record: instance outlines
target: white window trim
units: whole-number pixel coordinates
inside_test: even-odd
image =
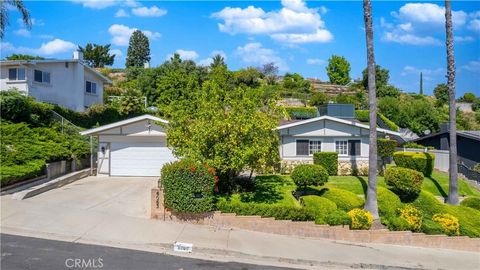
[[[84,92],[89,95],[96,96],[98,96],[98,84],[95,82],[87,80],[85,80],[84,88],[85,90]],[[95,84],[95,93],[89,92],[87,92],[87,82],[90,82],[91,84]]]
[[[349,154],[349,148],[348,139],[335,139],[334,142],[334,151],[338,153],[338,156],[343,157],[347,157],[349,156],[348,152]],[[336,146],[337,142],[341,142],[339,141],[345,141],[347,144],[347,154],[341,154],[337,152]]]
[[[296,138],[295,141],[295,156],[304,157],[313,157],[313,154],[310,154],[310,141],[317,141],[321,142],[320,148],[320,152],[323,152],[324,142],[323,144],[323,139],[316,139],[300,138]],[[297,141],[299,140],[304,140],[308,141],[309,148],[308,149],[308,155],[297,155]]]

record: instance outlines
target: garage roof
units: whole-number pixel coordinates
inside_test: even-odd
[[[145,120],[149,120],[162,122],[162,123],[166,124],[170,123],[166,120],[162,119],[158,117],[147,114],[139,116],[120,121],[105,125],[95,128],[87,130],[80,132],[81,135],[95,135],[99,133],[100,132],[114,128],[123,126],[137,122]]]

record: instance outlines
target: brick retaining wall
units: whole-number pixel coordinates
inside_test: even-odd
[[[307,237],[363,243],[374,243],[389,244],[433,248],[439,248],[478,252],[480,251],[480,238],[470,238],[466,236],[451,237],[444,235],[427,235],[423,233],[415,233],[408,231],[390,231],[385,229],[379,230],[351,230],[347,227],[323,225],[316,225],[313,221],[303,222],[295,222],[287,220],[276,220],[273,218],[265,218],[258,216],[238,216],[233,213],[222,213],[218,211],[206,213],[196,214],[174,213],[163,208],[163,194],[160,189],[154,188],[151,192],[151,218],[179,222],[207,225],[223,228],[234,228],[262,232],[293,236]]]

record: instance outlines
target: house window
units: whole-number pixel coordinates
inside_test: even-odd
[[[349,156],[361,156],[361,141],[359,140],[348,140],[348,150]]]
[[[25,68],[10,68],[9,71],[9,80],[13,81],[18,80],[25,80]]]
[[[50,79],[50,74],[49,72],[45,72],[38,70],[34,70],[34,80],[35,82],[44,83],[50,84],[51,80]]]
[[[299,156],[308,156],[309,154],[309,140],[297,140],[296,143],[296,155]]]
[[[335,147],[336,151],[339,155],[344,156],[348,155],[348,141],[344,140],[340,141],[335,141]]]
[[[86,81],[86,91],[87,93],[96,94],[96,83],[88,81]]]
[[[321,141],[317,140],[310,140],[309,143],[309,154],[312,155],[317,152],[321,152]]]

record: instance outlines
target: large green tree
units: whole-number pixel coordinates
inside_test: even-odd
[[[127,53],[126,63],[126,67],[143,67],[145,63],[149,62],[151,58],[150,55],[150,50],[148,37],[144,33],[139,30],[135,30],[132,34],[129,41],[129,45]]]
[[[442,83],[443,84],[438,84],[434,89],[434,96],[435,96],[437,101],[437,105],[443,105],[447,103],[448,101],[448,87],[447,85]]]
[[[5,34],[5,29],[8,24],[9,26],[9,19],[8,12],[13,9],[15,9],[19,11],[20,12],[23,23],[28,29],[30,29],[32,25],[32,23],[29,12],[26,8],[23,2],[25,1],[17,0],[2,0],[0,3],[0,37],[2,40]]]
[[[390,78],[389,74],[389,70],[381,67],[380,65],[375,65],[375,82],[376,88],[380,88],[384,86],[388,85],[389,79]],[[362,85],[366,88],[364,89],[368,89],[368,77],[369,73],[368,72],[368,68],[365,68],[362,72]]]
[[[309,81],[304,79],[300,74],[296,73],[286,73],[283,79],[283,88],[288,92],[306,93],[310,93],[311,91],[311,85]]]
[[[87,43],[85,47],[78,46],[78,49],[83,53],[84,61],[91,67],[98,68],[102,68],[105,66],[111,66],[114,62],[115,54],[109,54],[111,44],[102,45]]]
[[[202,88],[195,92],[189,103],[172,103],[170,123],[167,129],[169,138],[168,143],[172,148],[175,155],[200,161],[216,168],[222,178],[222,186],[226,186],[232,178],[245,169],[256,170],[268,165],[272,165],[278,161],[278,139],[277,134],[274,130],[278,120],[274,100],[264,101],[263,88],[253,88],[241,86],[228,90],[221,86],[223,80],[210,79],[203,83]]]
[[[212,57],[212,62],[210,66],[212,68],[219,67],[217,66],[222,66],[227,67],[226,62],[225,64],[225,59],[222,55],[218,54],[217,54]]]
[[[332,55],[328,61],[328,65],[326,68],[327,74],[331,83],[333,84],[344,85],[350,82],[350,64],[343,56],[333,55]]]

